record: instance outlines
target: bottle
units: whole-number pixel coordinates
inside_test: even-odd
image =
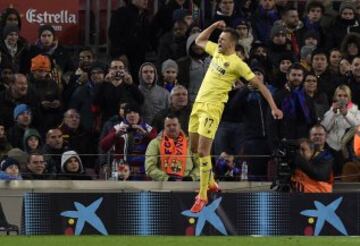
[[[241,169],[241,180],[247,181],[248,179],[248,166],[246,161],[243,161]]]
[[[118,179],[119,174],[118,173],[118,164],[117,160],[113,160],[112,162],[111,173],[111,180],[117,181]]]

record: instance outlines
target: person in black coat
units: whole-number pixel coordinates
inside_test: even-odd
[[[131,0],[127,6],[120,8],[114,12],[111,17],[110,27],[108,32],[111,43],[111,58],[118,58],[122,56],[126,56],[130,63],[130,70],[133,78],[137,81],[137,73],[141,65],[144,61],[146,51],[149,50],[150,30],[150,26],[149,15],[147,11],[147,1]]]

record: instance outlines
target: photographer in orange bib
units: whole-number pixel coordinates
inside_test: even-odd
[[[283,113],[277,107],[270,92],[264,84],[258,79],[245,62],[244,62],[236,55],[235,48],[239,38],[237,32],[231,28],[226,28],[225,21],[217,21],[200,33],[195,42],[213,57],[202,83],[194,104],[192,110],[189,123],[189,134],[192,153],[199,158],[200,168],[200,190],[191,209],[195,213],[199,212],[204,208],[208,202],[207,191],[214,192],[220,191],[218,185],[215,181],[212,171],[211,157],[210,154],[212,144],[223,112],[224,106],[228,99],[228,93],[231,89],[235,81],[241,77],[248,81],[260,91],[270,105],[272,115],[276,119],[282,119]],[[210,34],[217,29],[223,30],[219,37],[217,44],[209,41]]]

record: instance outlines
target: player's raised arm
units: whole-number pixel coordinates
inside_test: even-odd
[[[195,43],[202,48],[205,49],[206,44],[208,41],[211,34],[214,30],[220,28],[218,29],[223,29],[227,26],[226,25],[224,21],[217,21],[211,25],[199,34],[200,35],[196,38]]]
[[[270,106],[272,115],[276,119],[281,119],[283,118],[283,114],[281,110],[279,110],[275,103],[271,94],[267,87],[255,76],[250,82],[253,85],[258,88],[261,93],[265,98]]]

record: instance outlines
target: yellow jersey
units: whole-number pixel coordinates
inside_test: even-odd
[[[222,54],[218,52],[218,45],[208,40],[205,47],[205,51],[213,57],[210,64],[202,83],[197,96],[195,102],[221,102],[225,103],[228,99],[228,93],[231,89],[235,81],[241,77],[242,77],[248,81],[252,80],[255,76],[247,64],[240,59],[235,53],[227,56]]]

